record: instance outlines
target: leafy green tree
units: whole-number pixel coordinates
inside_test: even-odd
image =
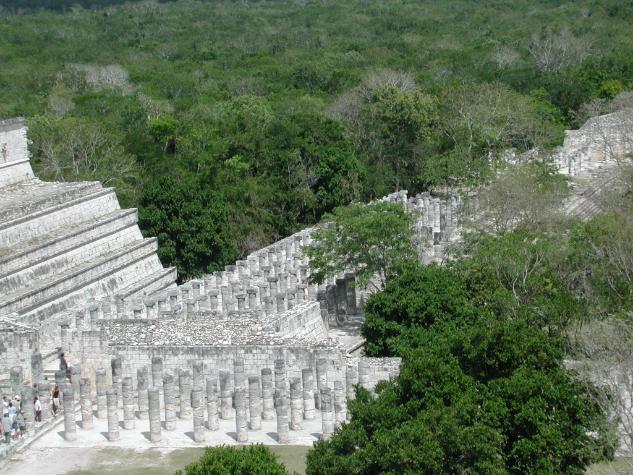
[[[303,249],[309,258],[313,272],[311,279],[319,283],[326,278],[347,270],[355,273],[360,286],[373,285],[379,288],[392,277],[406,264],[416,259],[417,255],[412,243],[411,217],[401,205],[392,203],[374,203],[367,205],[353,203],[349,206],[336,208],[331,214],[327,214],[324,218],[325,223],[313,232],[311,238],[315,241]]]
[[[194,179],[164,177],[146,184],[140,200],[139,221],[146,235],[157,237],[159,242],[158,254],[164,265],[176,266],[181,280],[219,269],[236,259],[237,254],[229,223],[228,205],[221,194],[210,190]]]
[[[308,455],[307,475],[370,474],[379,473],[402,474],[451,474],[474,473],[501,474],[530,474],[551,473],[582,474],[591,462],[613,455],[613,439],[603,411],[589,395],[587,386],[576,381],[564,368],[560,341],[522,321],[494,320],[484,318],[457,331],[451,324],[436,323],[429,329],[419,330],[416,347],[407,353],[399,376],[392,382],[386,382],[377,387],[378,396],[373,400],[365,390],[359,389],[357,401],[350,403],[352,421],[336,431],[329,441],[319,441]]]
[[[454,262],[453,266],[463,277],[474,296],[480,305],[484,305],[496,314],[508,318],[518,318],[554,333],[559,333],[585,316],[584,301],[573,290],[569,280],[569,268],[567,264],[568,250],[565,241],[556,236],[524,231],[508,232],[497,236],[477,235],[469,237],[463,254],[465,258]]]
[[[459,326],[472,321],[480,311],[467,287],[466,282],[458,273],[447,268],[433,264],[428,266],[417,265],[408,267],[404,272],[389,281],[382,291],[371,296],[364,310],[365,320],[361,331],[366,340],[364,353],[370,356],[388,356],[399,355],[410,343],[406,337],[408,331],[413,328],[427,328],[438,322],[453,322]]]
[[[546,162],[529,161],[515,166],[511,166],[493,178],[488,185],[477,192],[477,204],[473,208],[466,222],[481,232],[498,232],[518,230],[537,231],[550,231],[562,227],[567,221],[564,211],[563,201],[569,194],[569,186],[565,178],[556,171],[552,165]]]
[[[275,454],[262,444],[239,447],[224,446],[216,447],[207,447],[199,460],[186,466],[184,470],[177,471],[174,475],[291,475],[279,461]]]
[[[590,303],[593,314],[603,315],[630,310],[633,306],[633,225],[626,214],[608,214],[596,217],[586,223],[577,226],[573,231],[570,238],[570,253],[569,262],[574,289]]]

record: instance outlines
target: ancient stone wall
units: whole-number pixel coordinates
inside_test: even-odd
[[[26,130],[25,124],[23,119],[18,118],[0,121],[0,187],[27,180],[33,178],[33,173],[30,165],[27,147]]]

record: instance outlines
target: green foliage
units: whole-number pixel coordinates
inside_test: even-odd
[[[365,321],[361,331],[366,340],[365,353],[369,356],[388,356],[401,353],[410,343],[406,337],[408,330],[418,327],[427,328],[438,322],[449,323],[461,326],[474,319],[480,310],[475,304],[464,280],[455,271],[435,265],[410,267],[401,274],[389,281],[383,291],[372,295],[364,310]]]
[[[199,460],[186,466],[184,471],[177,471],[174,475],[290,475],[284,466],[270,450],[264,446],[258,444],[239,447],[222,446],[206,448],[204,453]]]
[[[584,315],[584,303],[568,282],[568,267],[566,263],[568,250],[565,241],[556,236],[552,237],[546,234],[517,231],[496,236],[479,235],[471,238],[465,252],[466,258],[455,263],[453,267],[461,273],[478,300],[500,316],[522,319],[540,328],[544,328],[553,333],[561,332]]]
[[[157,237],[160,244],[158,254],[164,265],[177,267],[180,271],[180,280],[216,270],[235,260],[237,253],[233,243],[227,203],[221,194],[210,191],[194,179],[190,180],[183,177],[176,179],[166,177],[153,183],[145,188],[140,200],[139,219],[141,225],[148,235]]]
[[[633,226],[628,216],[623,214],[608,214],[596,217],[584,224],[578,226],[573,230],[570,240],[570,265],[574,288],[590,303],[592,314],[609,314],[633,309],[633,276],[631,272],[633,265]]]
[[[318,283],[343,271],[354,272],[360,285],[365,286],[377,278],[382,284],[398,273],[402,266],[416,259],[417,255],[412,243],[411,217],[401,205],[392,203],[374,203],[367,205],[355,203],[348,206],[336,208],[332,214],[325,215],[325,224],[318,228],[311,236],[314,242],[303,249],[309,258],[313,272],[311,278]]]
[[[516,474],[556,473],[581,474],[591,462],[614,453],[605,417],[598,404],[589,397],[588,388],[575,381],[563,367],[563,356],[559,342],[524,322],[483,318],[457,332],[451,325],[437,324],[419,333],[416,348],[407,353],[399,376],[392,382],[382,384],[377,398],[372,399],[365,390],[358,390],[358,399],[349,405],[352,415],[352,421],[337,431],[329,441],[317,443],[308,456],[307,475],[368,474],[378,473],[409,474],[511,473]]]

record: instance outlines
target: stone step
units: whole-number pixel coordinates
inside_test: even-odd
[[[56,183],[44,182],[34,179],[3,188],[0,198],[0,224],[23,216],[36,213],[103,189],[99,182],[86,182]]]
[[[175,284],[177,276],[176,269],[172,267],[173,268],[160,269],[144,278],[131,284],[117,291],[115,296],[126,301],[130,301],[139,298],[167,289]]]
[[[88,183],[93,186],[62,188],[55,187],[57,194],[48,189],[45,193],[34,193],[42,199],[32,200],[22,206],[11,204],[16,199],[27,199],[27,196],[19,196],[13,193],[9,205],[14,207],[10,213],[5,213],[5,217],[11,217],[11,219],[0,219],[0,248],[13,247],[25,242],[58,232],[59,228],[72,227],[79,222],[84,222],[120,209],[116,195],[112,188],[104,188]],[[0,210],[3,201],[0,197]]]
[[[38,279],[48,278],[51,274],[63,272],[71,267],[93,259],[99,255],[143,237],[137,226],[136,210],[118,210],[91,221],[77,224],[75,227],[59,229],[57,233],[52,234],[9,248],[0,249],[0,268],[0,293],[7,293]]]
[[[62,275],[55,275],[50,278],[41,280],[3,296],[3,300],[0,304],[0,315],[16,312],[22,315],[33,312],[44,305],[48,306],[71,294],[79,292],[87,286],[102,282],[106,284],[103,292],[114,291],[120,286],[147,272],[160,268],[160,262],[155,254],[157,246],[155,237],[131,243],[70,269]],[[143,266],[139,271],[143,273],[138,274],[128,272],[125,277],[127,280],[117,278],[113,281],[112,276],[122,269],[128,268],[136,263],[146,259],[150,260],[153,265]],[[55,306],[51,311],[58,311],[70,307],[69,302]],[[86,298],[85,292],[81,295]]]

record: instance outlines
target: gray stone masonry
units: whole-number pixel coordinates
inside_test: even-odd
[[[107,399],[107,409],[108,431],[107,437],[110,442],[117,441],[120,439],[119,426],[118,401],[117,390],[114,388],[110,388],[106,391]]]
[[[154,388],[163,388],[163,361],[161,357],[153,357],[151,360],[152,384]]]
[[[210,430],[215,431],[219,429],[218,410],[217,385],[217,380],[212,377],[207,377],[206,380],[207,408],[207,419],[208,417],[207,428]]]
[[[69,383],[66,383],[63,388],[62,396],[64,409],[64,440],[69,441],[75,441],[77,438],[77,431],[75,413],[75,404],[73,388]]]
[[[275,403],[277,419],[277,434],[279,443],[289,443],[289,403],[287,393],[285,389],[281,390],[275,390]]]
[[[275,412],[274,407],[274,390],[272,370],[269,368],[265,368],[261,370],[262,394],[262,420],[273,420]]]
[[[195,387],[191,390],[190,403],[193,415],[193,438],[196,443],[204,443],[206,439],[205,436],[205,419],[204,414],[205,410],[203,400],[204,402],[204,395],[202,387],[194,386]]]
[[[182,371],[179,375],[179,385],[180,407],[179,415],[180,419],[188,419],[192,416],[191,399],[192,383],[191,378],[191,374],[187,371]]]
[[[341,426],[347,419],[347,412],[346,395],[345,388],[342,382],[338,380],[334,382],[334,406],[336,426],[337,428]]]
[[[82,429],[87,430],[92,429],[94,425],[93,418],[93,408],[91,392],[91,382],[89,378],[80,378],[80,401],[82,424]]]
[[[52,417],[52,406],[51,401],[49,383],[45,380],[41,380],[38,384],[37,390],[38,394],[38,398],[41,404],[42,408],[42,421],[44,422],[50,420]]]
[[[123,415],[123,429],[130,430],[135,428],[135,404],[133,386],[133,379],[130,377],[124,377],[122,380],[122,393]]]
[[[148,393],[147,391],[149,387],[149,376],[148,371],[146,366],[137,369],[137,383],[138,405],[138,413],[139,419],[143,420],[147,420],[149,416],[149,410]]]
[[[303,393],[302,389],[301,378],[296,377],[290,379],[290,406],[291,410],[290,419],[290,429],[296,431],[302,430],[303,412]]]
[[[176,401],[177,389],[173,375],[169,373],[165,373],[162,377],[164,398],[165,422],[165,429],[168,431],[173,431],[176,427]]]
[[[236,415],[235,419],[236,423],[236,440],[241,443],[248,442],[247,402],[246,399],[246,390],[242,387],[235,387],[235,409]]]
[[[232,396],[232,390],[230,384],[231,373],[226,370],[222,370],[219,372],[220,386],[220,418],[225,420],[232,419],[232,405],[233,401]]]
[[[251,376],[248,378],[249,396],[249,413],[250,419],[249,426],[250,430],[256,431],[261,429],[262,411],[263,413],[260,385],[260,378],[256,376]]]
[[[303,416],[305,420],[313,420],[315,416],[315,404],[314,381],[314,377],[312,369],[302,369],[303,395]]]
[[[112,388],[116,390],[117,396],[117,407],[121,408],[123,403],[122,398],[122,380],[123,376],[122,369],[122,360],[120,356],[118,356],[111,359]]]
[[[322,436],[324,440],[328,440],[334,431],[335,426],[332,396],[332,390],[327,387],[320,389],[321,403],[322,431]]]
[[[96,385],[97,407],[97,417],[100,419],[105,419],[107,416],[107,377],[106,370],[102,368],[98,368],[95,373],[96,375]]]
[[[162,438],[161,433],[161,421],[160,414],[161,416],[160,403],[160,392],[158,388],[151,388],[147,390],[148,408],[148,413],[150,429],[150,441],[154,443],[161,442]]]

